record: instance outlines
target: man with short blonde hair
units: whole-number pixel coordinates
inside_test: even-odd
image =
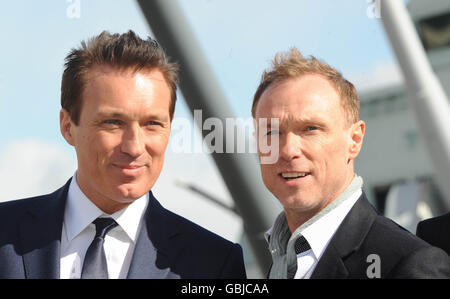
[[[252,113],[257,125],[258,144],[269,144],[274,137],[278,139],[278,159],[275,163],[261,163],[261,171],[264,184],[282,204],[284,211],[280,214],[267,234],[273,264],[269,273],[269,278],[450,278],[450,259],[445,252],[422,241],[387,218],[380,216],[367,200],[362,189],[363,179],[354,172],[354,162],[361,149],[365,132],[365,122],[359,119],[359,101],[355,88],[335,69],[313,57],[305,59],[298,50],[294,48],[288,52],[277,54],[270,69],[264,72],[253,100]],[[270,153],[259,150],[259,156],[261,160]],[[272,129],[271,120],[277,120],[278,129]]]
[[[345,79],[340,72],[326,63],[319,60],[312,56],[306,59],[296,48],[292,48],[289,52],[285,53],[281,52],[276,54],[272,62],[272,68],[263,72],[260,83],[255,93],[252,108],[252,114],[254,118],[257,104],[262,94],[269,86],[291,78],[295,78],[307,74],[318,74],[323,76],[329,80],[337,91],[340,96],[349,124],[353,123],[359,120],[359,113],[360,105],[357,93],[353,84]]]

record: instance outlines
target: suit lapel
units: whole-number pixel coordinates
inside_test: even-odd
[[[352,208],[343,221],[336,232],[318,263],[311,277],[312,278],[327,278],[331,279],[340,278],[348,278],[351,274],[351,268],[349,271],[348,263],[351,259],[352,255],[359,249],[371,227],[377,215],[374,209],[367,200],[364,192]]]
[[[37,279],[55,279],[60,277],[60,242],[64,215],[64,211],[70,179],[66,185],[53,193],[34,201],[27,211],[24,219],[20,224],[20,239],[26,278]]]
[[[168,211],[161,206],[151,192],[149,194],[149,203],[143,219],[140,232],[138,237],[129,271],[127,277],[131,279],[138,278],[179,278],[179,274],[173,273],[170,267],[174,258],[177,256],[177,251],[182,247],[173,244],[176,240],[179,232],[173,221],[170,221]]]
[[[343,261],[340,252],[331,244],[327,247],[326,251],[321,258],[312,275],[310,279],[318,279],[316,278],[325,279],[334,279],[339,278],[344,279],[348,277],[349,273]]]

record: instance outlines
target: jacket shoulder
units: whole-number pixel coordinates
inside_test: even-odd
[[[26,214],[30,211],[36,212],[38,213],[44,211],[48,207],[56,202],[56,198],[57,199],[64,195],[68,188],[69,180],[66,185],[55,191],[51,193],[37,196],[14,200],[3,202],[0,203],[0,228],[8,228],[7,224],[8,225],[21,221]]]
[[[40,201],[43,196],[35,196],[37,197],[33,197],[22,199],[13,200],[0,203],[0,223],[8,222],[12,219],[17,219],[18,215],[22,214],[26,211],[28,207],[34,205],[34,201]]]
[[[448,229],[450,226],[450,213],[449,213],[436,217],[428,219],[422,221],[418,224],[416,232],[417,236],[434,246],[440,247],[444,250],[450,255],[450,237],[448,237]]]
[[[171,211],[164,209],[167,219],[172,225],[176,227],[180,236],[178,244],[183,247],[184,254],[188,254],[191,258],[185,259],[181,263],[185,264],[185,268],[198,274],[202,278],[208,277],[223,278],[246,278],[242,247],[238,244],[234,243],[187,219]],[[209,272],[211,276],[204,274]]]
[[[409,252],[417,248],[428,247],[429,245],[425,242],[392,220],[384,216],[378,215],[375,221],[371,231],[373,237],[377,238],[376,236],[383,239],[383,242],[394,242],[394,244],[388,243],[386,244],[391,244],[390,248],[391,247],[407,252]]]
[[[378,216],[373,225],[368,237],[369,242],[372,249],[379,252],[381,261],[384,265],[386,276],[394,278],[439,278],[448,277],[450,268],[449,259],[447,255],[440,249],[432,246],[416,236],[390,219],[382,216]]]
[[[433,218],[426,219],[418,223],[418,229],[419,231],[419,228],[424,229],[445,228],[449,226],[450,224],[450,212]]]
[[[56,192],[58,192],[59,190],[49,194],[13,200],[0,203],[0,222],[3,217],[8,218],[8,215],[12,216],[12,215],[16,216],[18,213],[22,213],[31,207],[38,206],[42,203],[49,199],[54,197]]]
[[[14,229],[24,218],[30,209],[41,206],[49,197],[51,195],[42,195],[28,198],[13,200],[5,202],[0,203],[0,240],[2,236],[7,238],[9,235],[14,233]]]

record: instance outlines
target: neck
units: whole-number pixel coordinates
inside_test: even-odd
[[[284,209],[285,215],[286,215],[286,219],[290,232],[292,233],[299,227],[305,223],[315,215],[323,209],[321,208],[322,209],[317,209],[299,212],[298,210],[292,210]]]
[[[75,178],[80,189],[90,201],[96,205],[101,211],[109,215],[115,214],[114,213],[123,209],[132,203],[135,200],[114,200],[103,195],[88,187],[88,186],[77,171]]]
[[[292,233],[298,228],[303,225],[317,215],[322,211],[329,206],[339,205],[342,200],[344,200],[357,189],[362,187],[362,179],[358,177],[352,172],[352,174],[347,180],[341,189],[333,196],[328,200],[323,200],[323,205],[318,205],[308,210],[304,210],[292,209],[291,210],[285,209],[286,220],[290,231]],[[336,200],[339,202],[335,202]],[[335,204],[331,204],[334,202]]]

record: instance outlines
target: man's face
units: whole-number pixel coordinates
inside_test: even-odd
[[[106,212],[114,212],[124,207],[149,191],[153,186],[160,174],[163,164],[165,150],[169,139],[171,122],[169,113],[170,97],[170,90],[160,70],[142,71],[135,73],[128,71],[120,71],[111,67],[97,66],[90,70],[85,79],[86,84],[82,97],[82,107],[78,125],[74,124],[66,110],[61,110],[61,130],[65,139],[76,148],[78,163],[77,182],[84,193],[98,206]]]
[[[364,132],[364,123],[361,121],[349,126],[338,94],[331,84],[323,77],[319,75],[304,75],[271,86],[263,93],[256,108],[255,115],[258,124],[261,118],[267,118],[270,130],[270,118],[279,118],[279,130],[268,132],[266,138],[273,137],[279,137],[279,156],[278,161],[272,164],[261,164],[262,177],[265,185],[281,202],[286,211],[291,211],[315,214],[338,196],[350,183],[354,175],[352,162],[359,152]],[[258,135],[262,133],[268,128],[258,128]]]

